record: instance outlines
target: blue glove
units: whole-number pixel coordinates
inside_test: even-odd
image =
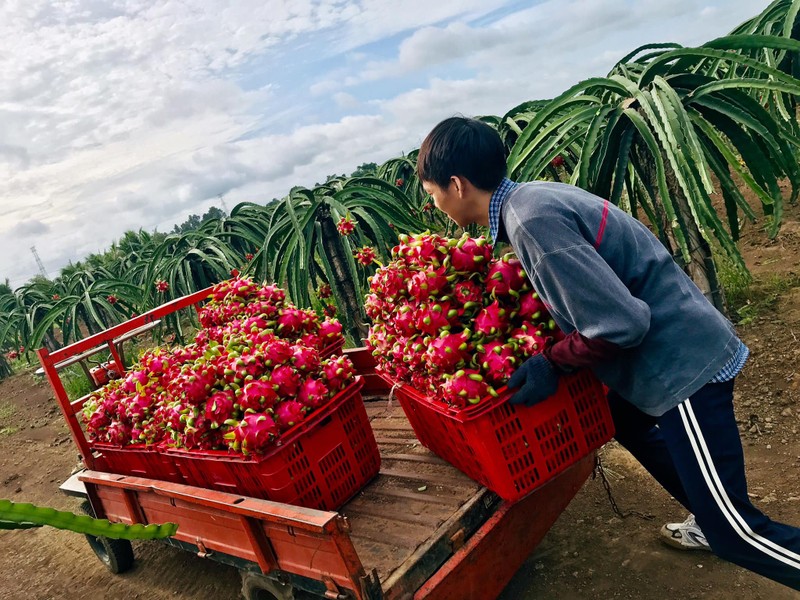
[[[532,406],[544,400],[555,393],[557,389],[559,376],[548,359],[541,354],[537,354],[525,361],[512,375],[508,381],[508,388],[521,388],[508,400],[512,404],[523,404],[527,406]]]

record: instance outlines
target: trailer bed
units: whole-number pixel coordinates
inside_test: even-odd
[[[384,397],[365,398],[368,415],[380,449],[382,462],[380,473],[360,494],[338,511],[349,519],[351,526],[350,537],[364,565],[376,570],[384,590],[416,589],[487,519],[500,501],[496,496],[426,449],[418,442],[401,408],[396,402],[391,403]]]

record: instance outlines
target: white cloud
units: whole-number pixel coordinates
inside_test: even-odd
[[[509,0],[409,1],[381,0],[239,0],[232,2],[201,0],[7,0],[0,4],[0,275],[18,285],[37,271],[28,247],[35,243],[52,276],[68,261],[105,248],[127,229],[169,229],[192,212],[201,213],[223,193],[229,207],[241,200],[263,201],[284,195],[292,185],[312,185],[329,174],[351,172],[361,162],[382,161],[416,147],[433,124],[449,115],[500,113],[527,99],[551,96],[582,77],[604,73],[614,60],[643,42],[672,39],[692,44],[720,35],[767,5],[767,0],[730,0],[703,7],[689,0],[553,0],[523,4]],[[497,9],[504,9],[502,19],[490,16]]]

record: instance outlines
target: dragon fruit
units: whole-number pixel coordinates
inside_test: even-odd
[[[454,285],[453,290],[453,294],[457,301],[463,305],[470,304],[474,304],[479,305],[483,299],[483,291],[478,284],[471,280],[463,280]]]
[[[327,383],[329,390],[333,393],[340,391],[353,380],[356,372],[351,360],[345,356],[336,356],[328,359],[322,362],[322,371],[324,379]]]
[[[119,421],[113,421],[108,426],[106,430],[106,441],[111,444],[119,446],[123,446],[129,444],[131,441],[131,426]]]
[[[545,306],[535,291],[531,291],[520,296],[518,315],[523,319],[529,321],[540,319],[546,311]]]
[[[526,277],[520,261],[508,253],[499,260],[493,263],[489,269],[486,279],[486,289],[494,299],[498,295],[506,295],[519,296],[520,291],[524,290],[526,286]]]
[[[320,366],[319,352],[316,349],[299,344],[294,347],[292,363],[295,368],[304,373],[314,372],[318,370]]]
[[[490,261],[492,254],[492,247],[484,237],[474,238],[468,237],[466,234],[454,243],[450,250],[450,265],[456,272],[474,272],[484,270]]]
[[[273,285],[260,286],[241,276],[214,286],[206,304],[200,311],[201,328],[191,344],[174,348],[147,350],[123,379],[114,380],[87,398],[81,412],[91,442],[106,442],[121,446],[137,443],[156,444],[167,442],[170,446],[190,450],[229,449],[254,454],[268,448],[282,430],[299,422],[353,380],[355,371],[350,360],[343,357],[321,361],[319,351],[343,339],[341,323],[331,317],[322,321],[313,311],[296,307],[286,300],[284,291]],[[271,415],[280,406],[281,428]]]
[[[260,380],[249,382],[242,388],[241,393],[238,397],[238,403],[243,411],[260,412],[268,410],[272,408],[278,399],[278,395],[271,381]]]
[[[507,312],[497,300],[488,306],[481,310],[475,320],[475,332],[488,338],[497,336],[505,329],[507,322]]]
[[[282,365],[273,370],[271,379],[276,391],[281,398],[288,398],[296,396],[298,390],[302,379],[301,375],[289,365]]]
[[[442,392],[446,400],[451,404],[462,407],[472,404],[478,403],[489,391],[489,387],[483,377],[478,371],[469,369],[460,370],[451,376],[446,377],[446,381],[442,387]]]
[[[308,378],[301,385],[297,397],[297,401],[304,406],[313,409],[320,408],[329,398],[329,391],[327,385],[318,379]]]
[[[407,288],[410,296],[415,299],[420,301],[424,301],[431,297],[435,298],[445,293],[449,286],[449,282],[444,273],[444,268],[433,271],[421,271],[413,275],[407,284]]]
[[[294,350],[292,344],[284,340],[273,337],[263,343],[263,357],[265,365],[270,367],[274,367],[286,364],[291,360]]]
[[[342,337],[342,324],[337,320],[326,318],[320,325],[318,334],[321,340],[326,343],[330,343]]]
[[[498,340],[487,344],[479,349],[479,362],[483,372],[492,383],[501,384],[505,383],[514,371],[518,365],[518,361],[515,355],[515,350],[513,346],[509,344],[504,344]]]
[[[425,354],[425,360],[432,372],[446,373],[450,373],[465,362],[469,357],[468,352],[469,346],[467,341],[468,337],[468,333],[462,332],[460,333],[444,333],[432,341]]]
[[[262,454],[274,445],[274,441],[280,431],[272,417],[264,413],[252,413],[246,415],[233,429],[224,436],[233,450],[240,451],[245,455]]]
[[[366,340],[381,370],[396,381],[410,383],[419,390],[460,406],[477,402],[480,394],[495,394],[495,386],[501,386],[525,358],[545,349],[547,344],[562,337],[541,300],[532,289],[519,260],[509,253],[498,259],[492,259],[492,246],[483,238],[471,238],[467,235],[449,240],[426,232],[417,236],[399,236],[400,242],[392,251],[392,261],[379,269],[370,280],[370,292],[365,301],[365,310],[372,323]]]
[[[278,404],[274,412],[274,418],[281,432],[285,431],[303,421],[306,411],[303,405],[297,401],[285,401]]]

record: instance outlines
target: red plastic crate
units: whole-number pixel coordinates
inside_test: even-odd
[[[92,443],[91,447],[93,451],[99,454],[97,469],[122,475],[130,475],[150,478],[177,483],[186,483],[177,466],[171,458],[159,452],[156,447],[143,444],[138,444],[122,447],[104,443]]]
[[[171,449],[164,451],[176,464],[188,484],[248,496],[324,510],[337,510],[379,472],[380,455],[360,393],[362,382],[358,377],[355,382],[338,394],[325,406],[312,413],[307,420],[284,433],[279,446],[263,456],[244,456],[224,451],[191,451]]]
[[[333,342],[322,348],[319,352],[320,358],[325,359],[335,355],[341,354],[343,347],[345,343],[345,339],[341,338]]]
[[[436,399],[428,398],[407,384],[396,385],[395,393],[420,442],[436,454],[507,501],[517,501],[608,441],[614,434],[613,424],[602,384],[587,370],[561,378],[557,392],[545,401],[531,407],[510,405],[507,401],[512,393],[503,387],[496,398],[489,396],[474,406],[458,409]]]

